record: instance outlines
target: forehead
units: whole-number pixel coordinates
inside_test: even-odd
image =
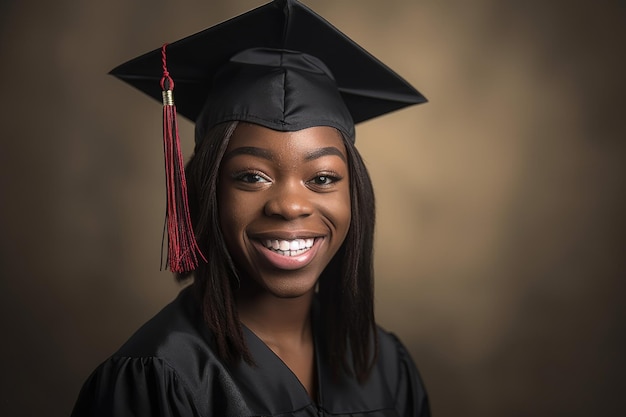
[[[259,125],[248,123],[239,123],[229,142],[226,152],[226,155],[237,148],[248,147],[263,149],[282,157],[297,157],[319,149],[328,148],[336,148],[343,156],[347,160],[347,156],[342,136],[338,130],[332,127],[324,126],[318,126],[291,132],[276,131]]]

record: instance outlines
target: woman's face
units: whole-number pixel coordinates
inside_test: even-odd
[[[313,291],[318,278],[342,244],[349,228],[351,218],[348,162],[345,148],[339,131],[330,127],[315,127],[293,132],[280,132],[252,124],[240,123],[231,138],[220,167],[218,197],[220,223],[228,249],[242,276],[242,286],[282,297],[296,297]]]

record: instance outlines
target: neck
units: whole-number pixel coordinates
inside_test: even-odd
[[[237,296],[237,304],[240,320],[279,357],[298,379],[311,398],[316,398],[317,392],[315,384],[316,373],[315,369],[314,344],[311,323],[311,306],[314,295],[314,289],[305,294],[292,298],[280,298],[266,291],[252,293],[241,291]]]
[[[266,292],[253,294],[241,292],[237,295],[237,307],[240,319],[242,323],[268,344],[281,344],[288,339],[294,342],[306,340],[311,336],[310,310],[314,295],[314,290],[295,298],[280,298]]]

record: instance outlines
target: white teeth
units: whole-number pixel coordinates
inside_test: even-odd
[[[279,252],[284,255],[289,256],[295,256],[303,253],[312,247],[314,243],[314,238],[309,238],[305,239],[283,240],[269,239],[262,241],[263,245],[269,249]]]

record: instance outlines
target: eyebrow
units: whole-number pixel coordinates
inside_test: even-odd
[[[344,155],[338,148],[334,147],[323,147],[325,148],[320,148],[310,152],[305,156],[304,160],[308,162],[321,157],[328,156],[332,156],[332,155],[340,157],[343,161],[347,163],[346,157]]]
[[[236,148],[231,151],[223,157],[224,162],[225,161],[234,157],[238,155],[249,155],[262,158],[271,161],[274,159],[273,154],[271,151],[262,148],[247,146],[243,147]]]
[[[272,152],[263,148],[248,146],[233,149],[222,158],[225,161],[239,155],[249,155],[262,158],[271,161],[275,160]],[[316,149],[307,153],[304,158],[304,162],[308,162],[325,156],[337,156],[347,163],[346,157],[344,155],[338,148],[332,146]]]

